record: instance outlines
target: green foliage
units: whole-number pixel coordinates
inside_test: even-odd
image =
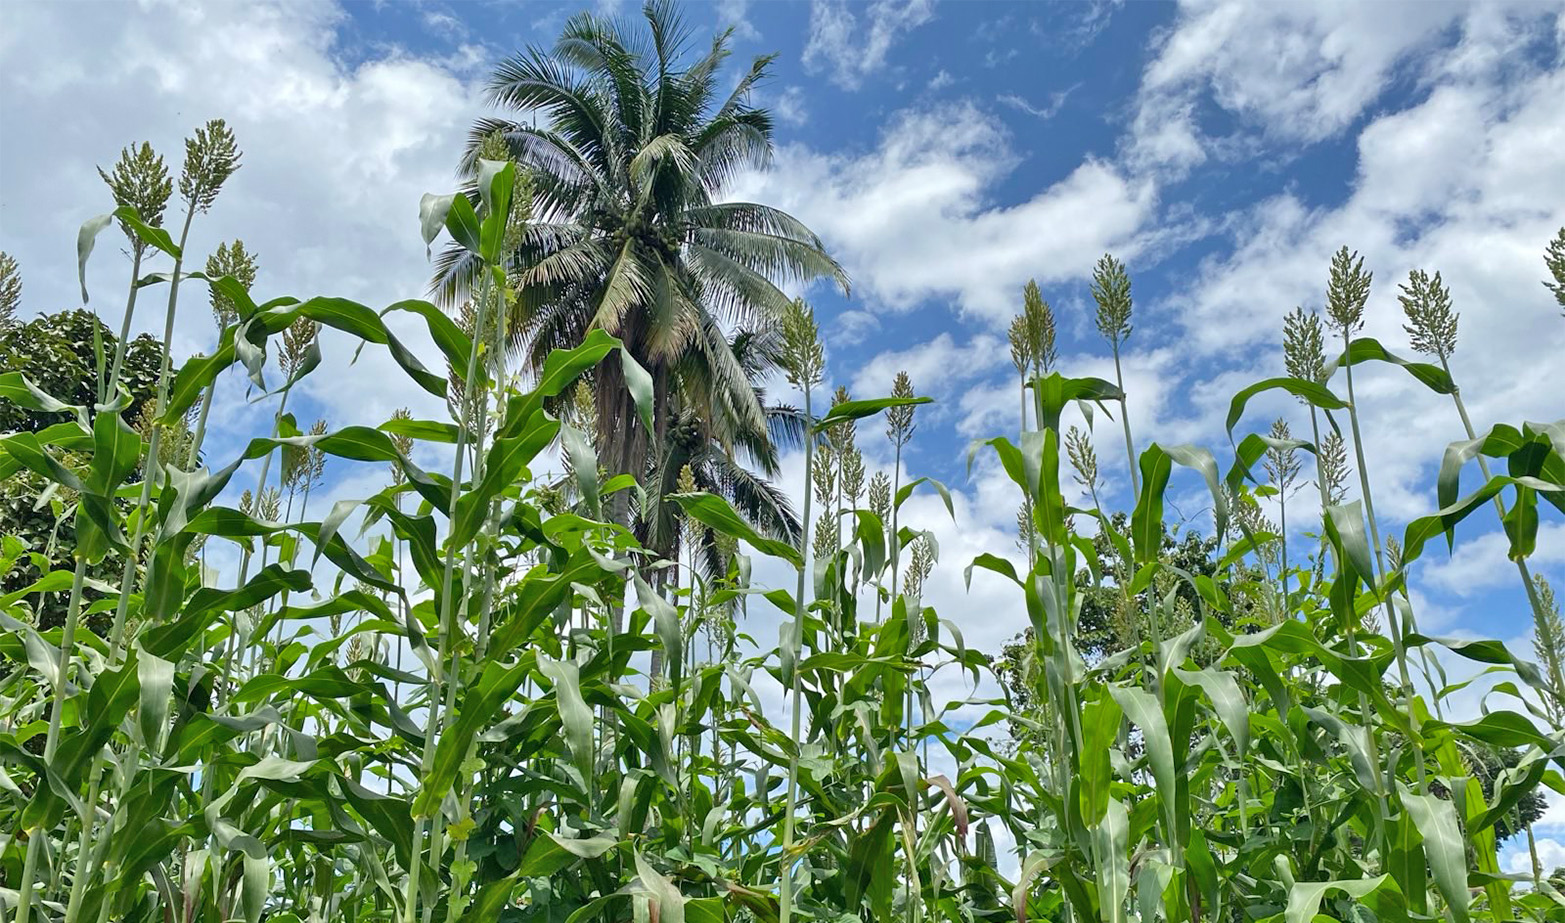
[[[1565,308],[1565,227],[1562,227],[1547,247],[1545,254],[1545,263],[1553,281],[1545,281],[1545,285],[1553,294],[1560,305]]]
[[[138,147],[125,148],[112,170],[107,172],[98,167],[99,176],[110,187],[116,206],[132,208],[139,221],[149,227],[158,228],[162,226],[163,218],[172,187],[163,158],[156,154],[149,143],[144,142]],[[147,246],[139,237],[129,221],[122,219],[121,226],[134,251],[140,252]]]
[[[836,396],[816,415],[825,354],[813,314],[802,302],[779,303],[777,341],[721,339],[733,356],[764,351],[735,378],[758,404],[749,373],[778,363],[801,393],[802,411],[782,415],[805,450],[804,516],[781,537],[746,508],[713,419],[724,392],[670,387],[639,360],[653,341],[592,326],[538,351],[526,380],[499,363],[525,292],[514,257],[536,239],[515,163],[485,157],[472,164],[473,195],[429,196],[421,217],[426,242],[445,229],[475,284],[465,325],[420,300],[377,309],[339,298],[252,300],[236,243],[222,258],[220,346],[171,370],[156,342],[110,366],[119,345],[83,311],[7,329],[0,451],[8,515],[51,537],[32,551],[14,534],[0,539],[0,830],[0,896],[15,919],[151,921],[694,921],[1069,921],[1558,920],[1559,900],[1544,880],[1522,887],[1499,869],[1499,844],[1541,816],[1540,786],[1560,791],[1558,612],[1546,584],[1536,581],[1540,667],[1490,641],[1422,636],[1407,583],[1429,545],[1493,502],[1524,578],[1542,516],[1565,510],[1565,424],[1500,424],[1450,446],[1436,480],[1439,508],[1382,543],[1352,405],[1332,391],[1335,376],[1409,373],[1440,396],[1457,394],[1448,373],[1355,338],[1371,277],[1345,250],[1334,263],[1328,306],[1345,339],[1343,356],[1327,364],[1301,314],[1289,374],[1242,389],[1230,408],[1231,435],[1255,394],[1285,390],[1336,430],[1334,414],[1349,414],[1363,496],[1344,506],[1331,449],[1294,439],[1285,419],[1223,451],[1127,442],[1135,509],[1105,509],[1097,451],[1063,414],[1128,398],[1107,380],[1065,377],[1023,328],[1020,432],[986,442],[1019,498],[1023,560],[984,553],[966,567],[1005,584],[1030,627],[995,663],[922,598],[941,561],[929,524],[904,521],[904,504],[932,480],[900,481],[920,399],[903,373],[888,397]],[[505,100],[541,104],[578,137],[601,103],[623,124],[650,124],[649,100],[699,107],[722,55],[676,71],[677,11],[651,4],[647,53],[595,18],[574,19],[555,50],[510,62]],[[341,421],[302,429],[285,407],[291,389],[318,369],[325,328],[389,353],[413,386],[450,400],[451,420]],[[269,426],[206,467],[186,419],[230,368],[264,385],[268,355],[284,365]],[[183,188],[192,215],[207,208],[238,160],[227,131],[214,122],[191,142]],[[1319,543],[1295,558],[1260,502],[1275,497],[1285,521],[1312,456],[1321,488]],[[654,131],[620,173],[657,201],[693,166],[678,142]],[[647,252],[584,274],[610,315],[639,303],[634,264],[660,252],[656,234],[636,238]],[[604,470],[603,414],[658,435],[650,466]],[[1480,718],[1456,719],[1438,657],[1472,662],[1494,686]],[[1211,496],[1212,537],[1169,522],[1171,482],[1192,474]],[[310,504],[330,469],[369,463],[389,481],[363,499]],[[882,413],[898,465],[865,480],[858,425]],[[417,357],[387,325],[392,310],[422,322],[439,356]],[[647,541],[625,509],[670,510],[678,543]],[[744,634],[746,609],[767,604],[786,615],[777,643]],[[1110,342],[1128,335],[1128,277],[1107,260],[1097,288],[1127,311]],[[756,552],[793,568],[791,591],[751,584]],[[245,461],[261,462],[257,488],[230,506],[232,480]],[[117,214],[139,238],[184,251],[127,210]],[[206,571],[202,543],[239,557],[235,571]],[[765,688],[788,690],[786,728],[763,705]],[[712,119],[761,128],[740,105]],[[1462,472],[1476,460],[1484,481],[1463,497]],[[1002,698],[980,697],[985,671],[1001,680]],[[543,472],[558,441],[568,476]],[[58,624],[36,617],[51,600],[63,608]],[[719,144],[700,169],[725,170]],[[538,199],[566,194],[541,177]]]
[[[0,373],[19,372],[44,392],[69,405],[82,406],[95,404],[98,374],[94,365],[95,337],[109,354],[117,348],[117,340],[90,310],[74,309],[38,316],[29,321],[0,329]],[[154,396],[164,350],[156,339],[143,333],[127,343],[121,383],[130,394],[130,403],[124,412],[127,419],[134,419],[144,404]],[[0,404],[0,431],[40,431],[73,418],[69,412],[34,411],[8,401]]]
[[[22,279],[17,261],[7,253],[0,251],[0,331],[12,324],[21,299]]]
[[[20,373],[41,390],[68,405],[85,406],[95,403],[98,375],[93,363],[95,334],[109,354],[118,342],[90,311],[77,309],[39,316],[27,322],[0,328],[0,374]],[[19,591],[59,568],[68,568],[72,550],[77,544],[77,521],[71,513],[77,498],[69,488],[51,487],[47,478],[31,470],[21,470],[0,479],[0,534],[21,539],[29,552],[0,575],[0,595]],[[128,391],[130,402],[121,413],[124,420],[144,422],[151,412],[163,351],[157,340],[143,334],[129,343],[120,382]],[[0,431],[41,433],[63,426],[75,426],[72,413],[31,410],[10,401],[0,400]],[[60,593],[31,595],[26,619],[43,628],[58,628],[65,621],[67,601]],[[123,566],[124,557],[116,553],[90,566],[84,596],[89,605],[109,595],[107,590]],[[107,634],[109,615],[97,611],[87,618],[88,627],[97,634]],[[66,457],[78,459],[83,446],[67,441]]]

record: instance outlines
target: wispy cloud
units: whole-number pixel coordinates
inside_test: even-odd
[[[1019,95],[1012,93],[1003,94],[997,97],[997,101],[1024,113],[1046,120],[1054,118],[1062,109],[1070,95],[1083,84],[1079,82],[1064,90],[1051,93],[1049,103],[1042,107],[1035,106]]]
[[[751,40],[759,39],[761,34],[749,19],[750,0],[718,0],[716,7],[717,20],[720,27],[733,28],[735,38]]]
[[[781,93],[767,102],[767,106],[776,118],[785,125],[796,127],[805,125],[809,120],[809,113],[802,88],[795,86],[789,86]]]
[[[930,21],[934,14],[935,0],[877,0],[857,13],[843,0],[812,0],[808,39],[803,55],[805,70],[815,73],[828,71],[833,82],[846,89],[859,89],[865,78],[885,68],[890,49],[901,36]]]

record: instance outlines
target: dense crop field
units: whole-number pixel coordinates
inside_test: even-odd
[[[1541,867],[1518,877],[1500,867],[1500,840],[1530,835],[1540,790],[1565,791],[1565,628],[1548,585],[1527,571],[1541,520],[1565,513],[1565,421],[1470,420],[1448,364],[1458,326],[1440,277],[1415,273],[1402,288],[1412,348],[1361,335],[1372,269],[1345,248],[1323,269],[1327,312],[1288,318],[1285,370],[1232,396],[1226,446],[1137,445],[1125,385],[1059,369],[1052,313],[1033,286],[1012,329],[1016,428],[972,448],[999,461],[1020,505],[1018,555],[951,562],[900,514],[915,493],[949,498],[939,482],[867,477],[857,441],[885,435],[900,454],[927,403],[904,375],[888,396],[828,396],[815,314],[779,285],[847,279],[811,232],[779,210],[722,200],[723,182],[769,150],[770,119],[744,101],[761,61],[729,99],[714,83],[722,49],[691,63],[665,60],[658,40],[638,59],[612,27],[573,19],[556,50],[512,58],[493,77],[496,102],[549,115],[546,128],[493,119],[474,127],[460,191],[424,198],[419,229],[434,254],[434,299],[379,305],[258,293],[243,244],[226,245],[197,272],[186,241],[240,165],[236,139],[217,121],[192,137],[177,181],[150,148],[130,149],[108,179],[116,210],[81,227],[83,314],[50,321],[69,349],[40,359],[41,327],[5,341],[12,365],[0,374],[0,468],[17,533],[0,539],[0,901],[9,919],[84,921],[686,921],[1565,920],[1565,898]],[[1409,573],[1421,557],[1463,553],[1457,523],[1498,517],[1538,630],[1537,664],[1495,641],[1426,637],[1410,603]],[[1365,442],[1354,398],[1368,376],[1413,376],[1458,436],[1438,464],[1438,506],[1394,536],[1379,527]],[[451,413],[300,428],[287,397],[320,366],[324,328],[382,352]],[[1008,583],[1031,628],[1004,652],[969,648],[954,614],[925,605],[921,588],[935,567],[986,571]],[[217,381],[243,377],[271,423],[231,453],[205,444]],[[1136,503],[1126,511],[1100,506],[1098,448],[1070,421],[1099,414],[1121,423]],[[1206,485],[1214,540],[1192,557],[1167,523],[1168,484],[1182,470]],[[1115,358],[1132,329],[1131,280],[1108,256],[1093,275],[1098,326]],[[123,316],[87,288],[85,265],[124,232],[131,264]],[[361,500],[310,504],[326,464],[378,465],[385,485]],[[173,319],[205,297],[221,331],[215,352],[174,361]],[[1309,431],[1241,429],[1249,401],[1272,391],[1292,396]],[[1492,689],[1477,719],[1448,716],[1452,662],[1472,663]],[[128,337],[137,303],[165,308],[163,342]],[[766,605],[787,614],[776,640],[745,635],[745,612]],[[948,672],[1003,695],[951,702],[935,685]],[[1565,305],[1565,230],[1539,265]],[[759,556],[786,563],[797,579],[776,587],[750,580]],[[803,448],[803,482],[780,484],[780,448]],[[219,542],[238,548],[237,570],[205,566]],[[394,330],[412,319],[435,348],[413,349]],[[795,394],[767,397],[758,384],[775,370]],[[763,705],[762,679],[786,690],[781,710]],[[1281,497],[1282,522],[1269,523],[1256,500]],[[259,471],[257,492],[230,489],[239,471]],[[669,26],[665,7],[648,8],[653,37]]]

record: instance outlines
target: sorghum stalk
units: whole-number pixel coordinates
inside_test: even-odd
[[[1373,275],[1363,270],[1363,259],[1350,255],[1346,247],[1342,247],[1333,258],[1328,298],[1328,310],[1342,335],[1344,343],[1343,361],[1348,395],[1348,411],[1365,510],[1375,557],[1374,579],[1377,594],[1384,575],[1384,554],[1374,511],[1357,410],[1352,369],[1352,344],[1354,331],[1362,326],[1362,317]],[[1388,595],[1384,604],[1403,693],[1411,698],[1413,690],[1403,639],[1401,622]],[[1414,734],[1411,741],[1415,752],[1418,789],[1421,793],[1428,792],[1421,735]]]
[[[124,654],[124,626],[132,582],[147,529],[152,482],[158,475],[159,442],[162,426],[154,424],[143,459],[143,479],[132,540],[127,550],[110,640],[110,669],[117,668]],[[90,770],[89,800],[82,821],[78,867],[67,906],[66,921],[76,923],[87,880],[102,854],[102,849],[96,850],[93,861],[83,863],[87,844],[92,843],[96,817],[96,802],[106,761],[105,751],[97,753]],[[183,256],[191,224],[201,199],[187,195],[188,205],[179,240],[166,315],[154,418],[161,416],[167,401],[171,368],[172,337]],[[171,190],[158,158],[155,166],[141,176],[138,189],[123,189],[104,174],[119,199],[129,195],[143,220],[154,225],[160,222],[162,209]],[[139,284],[139,268],[146,244],[132,238],[133,267],[120,339],[104,391],[105,399],[117,392]],[[62,640],[60,680],[62,689],[76,627],[72,613],[79,615],[80,587],[84,577],[85,560],[79,560],[74,580],[73,601]],[[205,175],[213,194],[235,167],[231,161],[226,171],[208,171]],[[18,908],[18,923],[26,920],[26,900]],[[58,708],[51,722],[51,733],[57,738]],[[150,158],[150,147],[143,144],[143,153]],[[192,165],[187,158],[186,174]]]
[[[67,677],[80,613],[86,563],[85,558],[78,556],[78,562],[74,571],[54,683],[51,711],[43,758],[46,766],[53,764],[58,747],[66,693]],[[48,832],[41,828],[26,831],[28,839],[21,882],[18,889],[18,903],[15,917],[16,923],[27,923],[30,917],[33,887],[40,853]],[[87,818],[83,817],[84,837]],[[85,871],[79,868],[78,877]]]
[[[459,415],[459,425],[454,455],[448,521],[454,522],[468,447],[469,418],[472,407],[470,392],[477,374],[482,326],[488,304],[489,274],[484,272],[480,298],[480,317],[473,334]],[[437,663],[446,670],[448,656],[454,660],[458,653],[451,638],[456,630],[454,614],[456,607],[452,597],[453,579],[457,549],[454,545],[447,548],[443,571]],[[423,842],[427,818],[421,814],[414,818],[412,863],[404,896],[403,923],[414,923],[424,859]],[[431,771],[437,741],[441,696],[442,676],[430,675],[425,738],[420,767],[421,779]],[[436,834],[432,833],[430,862],[438,862]]]
[[[496,305],[491,357],[492,369],[477,400],[480,407],[475,450],[473,476],[475,483],[483,478],[485,457],[482,451],[482,443],[488,430],[489,403],[487,390],[491,388],[503,399],[501,346],[503,342],[506,312],[503,308],[503,293],[496,293]],[[495,576],[493,569],[485,567],[478,630],[475,640],[475,662],[482,664],[487,650],[489,627],[495,593]],[[498,530],[502,507],[500,499],[492,500],[484,532],[485,539],[480,551],[492,549],[498,541]],[[462,813],[458,820],[465,820],[469,815],[475,779],[465,771],[458,804]],[[456,915],[466,904],[453,893],[447,900],[447,922],[452,923],[457,919]],[[461,867],[467,858],[468,839],[464,838],[457,842],[453,867]],[[448,682],[445,710],[448,715],[454,710],[458,681]],[[443,838],[437,826],[431,830],[431,855],[438,858]],[[426,907],[426,917],[433,913],[433,907]],[[475,328],[475,341],[483,332]]]
[[[1091,290],[1097,305],[1096,323],[1101,334],[1110,343],[1115,365],[1116,384],[1120,391],[1121,416],[1133,495],[1139,497],[1139,475],[1124,389],[1121,361],[1121,346],[1133,332],[1131,284],[1123,263],[1106,253],[1095,266]]]
[[[806,612],[805,604],[807,539],[812,493],[808,486],[813,472],[813,434],[807,431],[805,443],[805,470],[806,488],[803,506],[800,546],[801,558],[796,574],[795,623],[790,641],[793,651],[790,681],[791,719],[790,727],[793,746],[789,762],[788,783],[781,858],[783,870],[780,910],[780,923],[791,923],[794,891],[794,861],[791,854],[795,839],[799,753],[801,746],[801,694],[800,681],[803,631]],[[813,419],[809,385],[804,387],[804,416],[807,428]]]
[[[807,610],[805,600],[809,539],[810,510],[813,490],[815,432],[811,396],[812,389],[820,382],[824,364],[818,329],[811,310],[800,300],[795,300],[783,320],[783,366],[790,382],[802,391],[804,400],[805,444],[804,500],[796,578],[796,593],[793,631],[788,641],[791,648],[790,702],[792,751],[789,760],[787,792],[780,860],[781,884],[780,923],[791,923],[794,903],[794,860],[791,854],[795,843],[802,708],[801,676],[802,642]]]
[[[1476,439],[1476,434],[1460,392],[1451,373],[1449,358],[1455,351],[1460,315],[1453,308],[1450,293],[1437,271],[1432,277],[1421,270],[1412,270],[1407,282],[1402,285],[1399,300],[1409,321],[1404,327],[1414,348],[1420,352],[1436,357],[1443,371],[1452,382],[1451,396],[1468,439]],[[1535,617],[1543,610],[1532,578],[1524,558],[1517,558],[1515,562]],[[1480,453],[1476,459],[1486,483],[1492,476],[1486,457]],[[1501,520],[1505,518],[1507,511],[1503,498],[1496,493],[1493,503]]]

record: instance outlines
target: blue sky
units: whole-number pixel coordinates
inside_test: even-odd
[[[1463,319],[1454,370],[1478,425],[1565,417],[1565,321],[1543,286],[1542,250],[1565,216],[1565,6],[1559,3],[973,3],[885,0],[869,4],[724,1],[685,7],[701,37],[732,25],[736,68],[758,53],[779,55],[758,99],[778,114],[774,170],[739,180],[734,194],[787,208],[818,231],[854,279],[853,297],[810,289],[829,336],[830,379],[864,397],[887,390],[898,367],[939,402],[922,414],[906,474],[939,476],[955,489],[955,522],[932,497],[915,501],[909,515],[940,538],[943,563],[926,592],[979,645],[995,647],[1026,621],[1005,587],[960,575],[977,552],[1011,552],[1016,495],[987,460],[966,474],[968,442],[1014,429],[1015,391],[1003,330],[1033,277],[1059,317],[1064,372],[1112,377],[1107,349],[1094,330],[1086,277],[1104,251],[1125,259],[1135,282],[1135,332],[1124,361],[1137,440],[1227,446],[1221,420],[1235,389],[1281,372],[1280,317],[1296,305],[1321,306],[1330,254],[1343,243],[1362,252],[1376,279],[1367,332],[1407,353],[1395,288],[1413,267],[1443,272]],[[261,256],[260,295],[338,294],[378,306],[421,293],[428,271],[415,220],[419,195],[452,189],[456,153],[470,120],[486,111],[481,84],[491,63],[529,43],[547,43],[576,3],[53,4],[12,1],[0,43],[0,246],[22,262],[25,313],[75,306],[75,228],[110,205],[93,169],[144,137],[173,159],[181,138],[206,118],[227,117],[246,151],[245,166],[192,234],[192,253],[240,235]],[[1451,405],[1395,371],[1371,369],[1358,381],[1378,511],[1388,532],[1434,508],[1434,469],[1444,445],[1462,435]],[[1531,627],[1499,534],[1482,516],[1450,562],[1436,551],[1420,566],[1413,601],[1425,630],[1498,636],[1525,652]],[[327,365],[299,395],[300,420],[374,424],[404,403],[439,412],[397,381],[388,361],[327,337]],[[271,409],[247,403],[235,384],[213,433],[221,447],[266,426]],[[124,262],[105,245],[89,270],[95,305],[117,316]],[[215,337],[200,294],[187,294],[175,346],[182,354],[208,347]],[[1117,425],[1100,417],[1095,435],[1114,499],[1129,507]],[[1546,517],[1534,566],[1565,584],[1565,526]],[[328,498],[364,496],[380,484],[382,471],[335,469]],[[1176,481],[1176,504],[1196,529],[1210,529],[1199,484]],[[1297,404],[1260,399],[1242,429],[1263,430],[1277,414],[1305,424]],[[863,426],[870,463],[889,467],[890,450]],[[784,476],[797,485],[799,461],[788,458]],[[592,7],[629,16],[633,5]]]

